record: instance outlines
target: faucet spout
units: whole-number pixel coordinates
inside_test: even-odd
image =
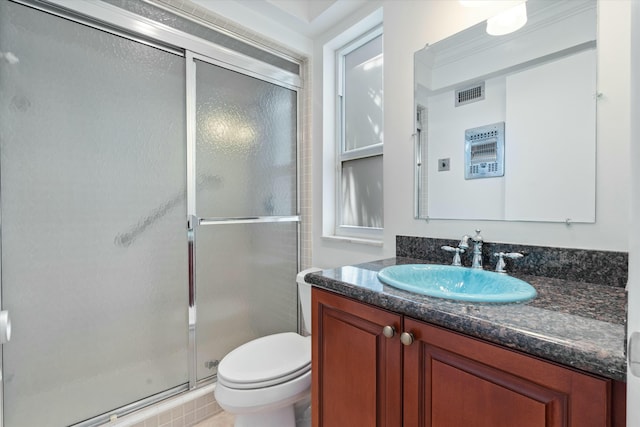
[[[461,239],[457,247],[460,252],[464,252],[470,248],[469,241],[471,240],[474,246],[473,253],[472,268],[483,269],[482,252],[483,239],[480,233],[480,229],[475,230],[476,233],[474,237],[470,237],[469,235],[464,235]],[[454,248],[450,248],[450,251],[454,251]]]
[[[471,239],[474,243],[473,257],[472,264],[472,268],[482,269],[483,267],[482,252],[483,238],[480,234],[481,229],[475,229],[476,235]]]
[[[469,244],[468,244],[470,237],[469,235],[464,235],[461,239],[460,243],[458,244],[458,248],[465,250],[466,250],[469,248]]]

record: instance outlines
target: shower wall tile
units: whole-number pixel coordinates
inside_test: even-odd
[[[158,416],[158,421],[160,426],[164,426],[171,423],[171,410],[163,412]]]
[[[311,132],[312,114],[312,98],[310,89],[312,85],[311,72],[312,67],[309,58],[302,63],[301,69],[304,85],[302,92],[302,115],[301,119],[303,132],[300,146],[301,154],[301,181],[300,202],[302,221],[300,240],[301,248],[301,269],[305,269],[312,266],[312,199],[312,136]]]
[[[166,400],[126,416],[124,416],[115,421],[106,423],[101,427],[191,427],[208,418],[209,418],[223,411],[215,400],[213,391],[215,386],[212,384],[201,388]]]
[[[171,411],[171,416],[172,420],[175,420],[179,418],[182,418],[184,414],[184,405],[182,405],[175,408]]]
[[[185,426],[191,426],[195,424],[195,414],[192,410],[191,412],[185,412],[185,414],[183,420]]]

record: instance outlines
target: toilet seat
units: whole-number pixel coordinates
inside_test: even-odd
[[[253,340],[235,349],[225,356],[218,367],[217,377],[219,383],[231,389],[257,389],[281,384],[301,376],[310,371],[311,367],[311,350],[310,337],[304,337],[294,332],[287,332],[267,336]]]

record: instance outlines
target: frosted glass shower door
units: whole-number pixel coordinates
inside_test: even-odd
[[[185,58],[4,0],[0,4],[0,52],[11,52],[16,61],[0,61],[0,108],[2,252],[2,301],[13,317],[13,340],[4,346],[5,427],[64,426],[77,423],[166,390],[184,386],[188,380],[188,354],[186,202]]]
[[[254,338],[277,332],[297,330],[297,292],[295,280],[298,254],[297,175],[297,91],[196,59],[194,63],[196,80],[195,106],[196,116],[195,197],[199,225],[195,231],[197,324],[196,330],[197,366],[197,379],[202,380],[216,373],[217,362],[233,348]]]

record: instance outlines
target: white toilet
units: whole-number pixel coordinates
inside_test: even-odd
[[[311,382],[311,336],[304,337],[294,332],[286,332],[258,338],[242,345],[225,356],[218,366],[217,381],[214,394],[217,402],[224,410],[235,415],[235,427],[296,427],[295,404],[309,399]],[[311,285],[304,281],[304,277],[307,273],[320,270],[315,267],[298,273],[296,278],[305,327],[309,333],[311,329]]]

